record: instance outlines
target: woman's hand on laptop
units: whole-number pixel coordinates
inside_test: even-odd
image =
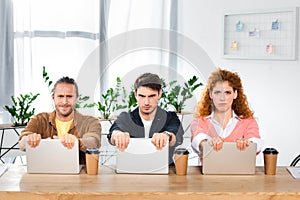
[[[243,138],[238,138],[237,140],[236,138],[236,143],[237,149],[242,150],[240,151],[244,150],[250,145],[251,141],[247,140],[249,139]]]
[[[223,146],[223,142],[225,142],[219,137],[213,137],[210,141],[209,139],[209,144],[212,146],[215,151],[217,151],[221,150]]]
[[[41,140],[41,135],[36,133],[31,133],[33,134],[28,134],[27,137],[27,142],[29,146],[34,148],[38,146]]]
[[[123,132],[118,130],[114,130],[112,134],[111,140],[112,144],[114,144],[119,150],[124,151],[128,146],[130,140],[130,136],[128,132]]]

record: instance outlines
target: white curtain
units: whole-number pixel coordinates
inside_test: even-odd
[[[33,71],[32,64],[32,42],[31,38],[32,34],[31,29],[31,12],[30,1],[28,0],[14,0],[14,24],[15,38],[14,42],[15,46],[15,63],[14,67],[15,71],[14,75],[15,79],[15,95],[19,95],[21,93],[27,93],[32,91],[30,86],[34,84],[34,79],[32,72]]]
[[[75,1],[69,0],[62,1],[58,0],[14,0],[15,55],[15,94],[32,92],[41,94],[37,100],[36,112],[52,110],[53,108],[49,91],[42,77],[42,67],[45,66],[49,76],[54,81],[63,76],[68,76],[78,79],[80,94],[90,96],[92,101],[96,102],[107,88],[115,85],[116,77],[121,77],[123,84],[129,89],[138,75],[147,71],[156,73],[166,80],[178,80],[184,81],[196,73],[187,61],[180,56],[177,51],[183,45],[178,38],[180,35],[177,31],[179,25],[178,20],[178,0],[79,0]]]
[[[1,94],[0,101],[0,124],[5,123],[10,123],[9,113],[3,110],[4,105],[10,105],[11,101],[10,97],[14,94],[14,79],[13,72],[14,74],[13,68],[14,64],[13,55],[13,27],[12,23],[13,19],[13,13],[12,4],[11,0],[1,0],[0,3],[0,96]]]
[[[186,81],[194,75],[199,75],[200,72],[198,68],[199,60],[195,62],[196,58],[202,58],[202,49],[186,37],[181,34],[179,30],[183,25],[179,23],[181,14],[179,8],[181,5],[178,0],[115,0],[110,2],[109,10],[107,20],[107,34],[106,43],[101,45],[106,46],[106,61],[104,67],[102,64],[101,77],[105,77],[105,81],[102,82],[102,88],[112,87],[115,82],[116,77],[121,77],[123,84],[129,89],[137,77],[144,72],[151,72],[159,74],[167,82],[171,80],[176,80],[180,83]],[[99,59],[104,59],[101,55]]]
[[[176,62],[177,58],[172,56],[168,50],[164,49],[165,47],[170,48],[170,46],[176,44],[176,38],[172,38],[172,42],[167,31],[176,30],[176,14],[174,15],[173,11],[177,9],[176,4],[177,1],[165,0],[164,1],[158,0],[118,0],[116,1],[111,1],[107,26],[108,34],[108,42],[107,46],[108,56],[108,62],[104,71],[103,69],[104,76],[109,76],[110,86],[114,83],[116,77],[119,76],[127,87],[133,84],[135,78],[142,73],[147,71],[157,73],[167,79],[173,71],[176,70]],[[176,80],[176,75],[173,74],[172,78]]]
[[[58,0],[45,1],[35,0],[14,0],[14,20],[15,42],[15,94],[26,93],[41,93],[36,102],[36,112],[49,111],[53,109],[51,98],[48,86],[44,81],[42,75],[43,66],[45,66],[49,77],[54,82],[63,76],[68,76],[76,79],[82,65],[91,52],[99,45],[99,0],[76,0],[78,1],[66,0],[62,1]],[[84,92],[79,90],[80,94],[85,95]]]

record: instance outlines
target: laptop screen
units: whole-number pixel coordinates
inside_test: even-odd
[[[162,150],[157,150],[155,146],[151,142],[151,138],[131,138],[128,146],[126,150],[124,151],[117,150],[117,154],[116,171],[118,173],[125,173],[148,174],[168,174],[169,170],[168,159],[169,148],[167,144]]]
[[[220,151],[216,151],[205,141],[203,148],[203,158],[202,173],[205,174],[255,174],[256,158],[256,151],[257,143],[251,143],[246,149],[242,151],[237,149],[235,142],[229,142],[223,143],[223,147]]]
[[[27,170],[28,173],[41,173],[64,174],[76,174],[80,172],[79,157],[79,149],[78,140],[76,140],[73,149],[68,149],[63,146],[60,139],[42,139],[38,147],[34,148],[30,147],[26,142],[26,148]]]

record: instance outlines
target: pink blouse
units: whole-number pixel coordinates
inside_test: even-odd
[[[244,138],[248,139],[253,138],[260,138],[259,132],[258,125],[255,119],[253,118],[249,118],[245,119],[240,119],[233,130],[230,134],[230,135],[222,139],[226,142],[235,142],[236,139],[240,138]],[[204,117],[199,117],[201,118],[195,118],[192,123],[191,126],[192,139],[198,135],[199,133],[203,133],[208,135],[210,137],[219,137],[219,136],[214,127],[211,123],[209,119]]]

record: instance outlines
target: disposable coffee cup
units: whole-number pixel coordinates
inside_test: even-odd
[[[276,174],[277,160],[277,156],[279,152],[274,148],[267,148],[263,151],[264,157],[264,166],[265,174],[268,175],[274,175]]]
[[[188,158],[189,152],[187,149],[183,148],[178,148],[177,150],[176,148],[174,155],[175,165],[176,175],[186,175],[187,173]]]
[[[96,175],[98,174],[98,170],[99,154],[100,153],[99,150],[96,148],[87,148],[86,153],[86,166],[87,174],[92,175]]]

